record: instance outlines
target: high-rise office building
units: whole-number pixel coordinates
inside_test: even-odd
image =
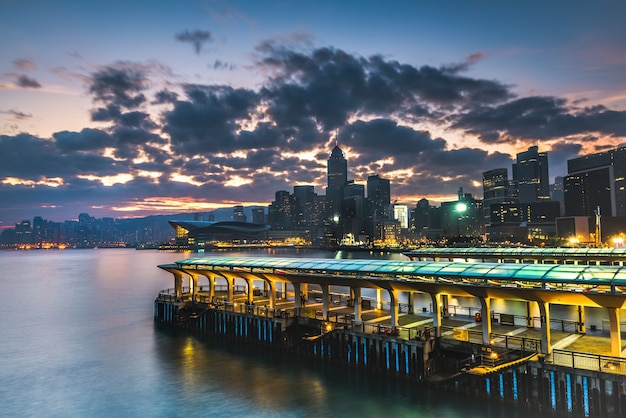
[[[566,216],[594,216],[594,212],[599,205],[602,216],[621,217],[626,216],[626,146],[616,149],[588,155],[568,160],[568,174],[564,180],[564,190],[565,212]]]
[[[233,211],[232,220],[236,222],[247,222],[247,216],[245,215],[243,206],[239,205],[233,207]]]
[[[329,229],[327,235],[330,244],[334,244],[341,240],[343,233],[342,207],[344,194],[343,190],[347,182],[347,161],[340,147],[337,144],[333,149],[327,163],[327,186],[326,190],[327,208],[327,218]]]
[[[513,177],[518,193],[519,203],[528,203],[550,199],[550,192],[548,162],[548,157],[547,152],[538,152],[538,146],[532,146],[526,151],[517,154],[516,162],[512,167]]]
[[[389,210],[391,201],[390,198],[390,180],[381,178],[379,175],[370,175],[367,180],[367,198],[369,205],[370,211],[369,215],[378,219],[384,219],[389,217]]]

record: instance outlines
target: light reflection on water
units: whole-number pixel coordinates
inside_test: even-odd
[[[0,416],[130,416],[173,417],[177,416],[342,417],[347,416],[378,417],[382,416],[445,417],[522,417],[520,411],[489,406],[464,397],[452,404],[445,395],[385,379],[366,377],[353,372],[326,367],[317,367],[238,345],[226,345],[159,328],[152,321],[154,299],[158,291],[173,286],[171,275],[155,266],[193,256],[188,254],[120,249],[80,250],[0,251]],[[264,250],[240,255],[316,256],[335,257],[333,253],[310,251],[268,251]],[[340,253],[339,257],[372,257],[366,253]]]

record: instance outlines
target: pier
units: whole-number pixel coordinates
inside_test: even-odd
[[[470,261],[454,252],[439,251],[437,257],[441,261],[357,260],[249,257],[209,257],[193,258],[159,266],[174,275],[174,287],[160,292],[155,302],[155,321],[180,326],[203,334],[246,341],[319,361],[323,361],[470,392],[477,395],[580,416],[621,416],[626,410],[626,359],[623,355],[620,312],[625,302],[626,268],[617,260],[607,258],[591,262],[579,253],[577,263],[501,262]],[[504,302],[526,305],[525,316],[491,308]],[[553,318],[550,313],[555,305],[574,307],[575,318]],[[587,326],[586,309],[602,310],[604,316],[599,325]],[[475,302],[466,306],[449,303],[455,297]],[[516,260],[531,260],[528,255],[520,254]],[[493,253],[484,259],[498,258]]]

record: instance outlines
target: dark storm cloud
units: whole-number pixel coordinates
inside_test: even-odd
[[[17,77],[16,84],[17,86],[25,88],[40,88],[42,87],[40,83],[36,80],[35,79],[22,74]]]
[[[245,89],[236,89],[226,86],[204,86],[190,85],[185,88],[188,100],[176,102],[174,108],[164,114],[165,122],[162,130],[170,135],[173,149],[177,152],[191,156],[219,152],[231,152],[239,149],[235,131],[240,128],[238,120],[247,118],[258,102],[257,94],[252,91]]]
[[[442,108],[452,109],[475,106],[479,103],[484,104],[498,103],[513,97],[507,87],[496,81],[474,79],[458,74],[469,65],[436,68],[427,66],[419,68],[387,60],[379,56],[373,56],[368,59],[330,48],[319,48],[307,54],[289,49],[268,42],[260,45],[257,49],[261,54],[259,65],[271,69],[274,73],[262,93],[273,104],[268,111],[278,123],[296,125],[304,119],[311,117],[329,131],[343,125],[350,116],[362,114],[397,115],[416,118],[424,117],[439,118]]]
[[[553,97],[532,96],[516,99],[500,105],[479,107],[468,113],[453,116],[454,122],[452,127],[462,129],[469,133],[476,134],[484,143],[499,143],[508,141],[512,138],[517,139],[545,140],[562,138],[571,135],[577,135],[597,132],[605,135],[616,136],[626,136],[626,111],[617,111],[609,110],[602,106],[589,107],[581,110],[568,107],[566,100]]]
[[[160,90],[162,91],[158,91],[155,95],[155,100],[152,102],[155,104],[162,104],[175,103],[178,98],[178,94],[175,94],[177,93],[166,90]]]
[[[181,42],[191,43],[194,47],[196,54],[199,54],[201,50],[203,45],[207,42],[211,41],[211,33],[208,31],[196,30],[192,31],[186,30],[176,35],[176,39]]]
[[[76,151],[92,151],[101,150],[108,146],[113,146],[113,141],[110,135],[102,130],[92,129],[84,129],[80,132],[76,132],[64,131],[53,134],[53,137],[59,150],[64,153],[70,153]]]
[[[45,177],[50,178],[60,177],[69,182],[76,176],[84,174],[103,175],[112,175],[128,171],[122,163],[100,155],[81,151],[97,148],[99,143],[106,140],[102,138],[101,133],[94,130],[84,130],[80,135],[82,139],[78,139],[68,132],[57,133],[58,137],[53,140],[39,138],[26,134],[21,134],[14,136],[0,136],[0,178],[11,177],[33,180],[38,180]]]
[[[148,87],[148,82],[145,70],[142,66],[125,63],[118,63],[114,66],[110,66],[103,69],[92,74],[90,82],[89,91],[93,96],[96,101],[121,108],[132,109],[136,108],[145,102],[146,98],[142,92]]]

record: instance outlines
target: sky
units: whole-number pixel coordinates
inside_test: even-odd
[[[86,212],[93,216],[121,218],[184,212],[205,212],[221,207],[270,204],[278,190],[293,191],[294,185],[314,185],[316,193],[325,195],[327,158],[337,142],[348,160],[349,178],[364,184],[370,174],[390,179],[392,200],[413,206],[423,197],[435,204],[456,199],[459,188],[482,199],[482,171],[511,167],[517,153],[534,146],[548,153],[551,178],[567,175],[566,160],[626,145],[626,2],[621,0],[431,1],[330,1],[324,0],[210,1],[200,0],[152,1],[0,0],[0,229],[37,216],[60,222]]]

